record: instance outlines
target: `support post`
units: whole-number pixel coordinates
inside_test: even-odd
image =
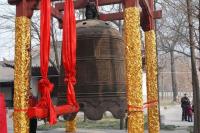
[[[159,98],[158,91],[158,79],[157,75],[158,71],[157,62],[156,41],[155,30],[155,25],[153,16],[151,15],[154,11],[154,0],[148,0],[149,4],[150,14],[145,13],[145,18],[144,18],[146,21],[144,26],[143,24],[143,29],[145,32],[145,51],[146,55],[145,60],[146,58],[146,62],[147,86],[147,98],[148,116],[148,129],[149,133],[159,133],[160,129],[159,113],[158,102]]]
[[[159,133],[160,129],[159,111],[158,104],[159,97],[158,90],[158,78],[157,76],[158,70],[156,46],[155,26],[154,20],[152,16],[148,15],[148,16],[146,19],[149,21],[146,29],[148,29],[148,31],[145,31],[145,42],[146,60],[146,64],[147,82],[147,104],[148,102],[151,106],[148,109],[148,127],[149,133]],[[155,12],[154,11],[154,0],[149,0],[149,4],[151,13]]]
[[[17,133],[29,133],[29,120],[27,115],[26,112],[29,106],[28,100],[29,96],[30,78],[30,22],[31,24],[30,19],[24,16],[19,16],[21,17],[16,17],[16,36],[15,43],[16,41],[15,48],[15,61],[14,80],[14,116],[13,114],[14,120],[14,132]]]
[[[147,104],[149,104],[148,111],[148,129],[149,133],[159,133],[160,129],[159,117],[158,100],[158,95],[157,78],[157,60],[156,47],[155,34],[154,30],[150,30],[145,32],[145,44],[146,58],[146,62],[147,84]]]
[[[66,133],[75,133],[76,131],[76,118],[72,120],[67,120],[66,123]]]
[[[142,63],[141,46],[140,25],[140,20],[139,1],[137,0],[124,0],[124,4],[125,8],[124,10],[125,14],[124,13],[125,19],[125,33],[126,53],[126,60],[127,80],[127,94],[128,114],[128,133],[143,133],[144,131],[144,120],[143,107],[142,86]]]
[[[32,14],[31,11],[33,10],[28,10],[26,1],[22,0],[16,7],[16,11],[15,34],[15,57],[14,84],[14,112],[13,116],[14,124],[14,133],[29,133],[29,119],[26,113],[27,110],[29,106],[28,100],[29,98],[30,78],[30,61],[31,57],[30,40],[30,27],[31,23],[30,18]]]

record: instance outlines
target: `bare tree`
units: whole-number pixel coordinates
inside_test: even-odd
[[[0,22],[2,22],[0,26],[0,36],[1,40],[6,40],[9,42],[6,44],[0,44],[1,46],[5,45],[7,48],[7,50],[12,49],[12,53],[14,53],[14,39],[15,33],[15,7],[13,6],[11,6],[6,3],[0,3],[1,8],[2,6],[1,10],[5,10],[0,13]],[[51,56],[50,57],[50,64],[56,69],[59,74],[60,71],[60,66],[59,68],[60,63],[59,62],[60,59],[58,51],[58,46],[60,42],[61,34],[58,34],[58,21],[52,18],[51,21],[51,44],[53,51],[53,53],[50,53],[55,55]],[[31,20],[31,48],[32,56],[40,54],[39,53],[40,35],[40,19],[39,12],[37,11],[35,11],[33,16]],[[6,39],[4,39],[4,34],[7,35]],[[14,55],[15,54],[11,55],[14,56]]]
[[[196,133],[200,133],[200,109],[199,105],[200,101],[200,96],[199,83],[196,67],[195,53],[195,49],[194,45],[195,47],[194,36],[194,32],[193,27],[194,29],[193,23],[191,5],[192,0],[186,0],[187,4],[187,14],[188,18],[189,32],[190,45],[191,57],[192,73],[192,83],[193,89],[194,105],[194,113],[195,111],[194,120],[194,132]]]
[[[174,92],[173,100],[175,100],[177,92],[176,77],[176,66],[175,68],[176,60],[181,54],[187,57],[191,57],[190,47],[190,43],[188,22],[187,13],[188,13],[187,9],[187,5],[186,1],[178,0],[174,1],[168,0],[164,0],[161,2],[157,1],[160,5],[162,8],[163,12],[163,16],[164,16],[161,21],[158,21],[157,33],[158,41],[158,50],[159,56],[168,55],[170,56],[171,62],[171,68],[172,86],[173,94]],[[191,6],[191,15],[192,19],[194,19],[193,23],[194,27],[193,26],[194,34],[194,47],[195,49],[199,49],[198,43],[197,42],[198,34],[196,34],[196,25],[197,20],[196,17],[197,11],[195,10],[196,8],[197,0],[194,0]],[[200,59],[199,56],[195,55],[195,59]]]
[[[157,30],[158,44],[158,52],[161,57],[164,54],[169,54],[170,58],[171,66],[171,73],[173,97],[173,101],[175,101],[177,100],[178,90],[177,85],[176,72],[175,61],[176,57],[175,53],[176,51],[180,51],[181,48],[184,48],[179,46],[182,45],[182,40],[183,36],[178,33],[184,33],[182,32],[186,29],[183,28],[184,26],[185,17],[172,9],[169,7],[163,6],[164,8],[165,18],[164,17],[158,25],[158,29],[160,29],[161,30]]]

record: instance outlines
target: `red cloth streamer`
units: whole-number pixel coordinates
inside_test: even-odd
[[[42,97],[37,106],[40,107],[44,107],[48,108],[49,112],[49,123],[52,124],[56,123],[56,113],[53,105],[51,100],[50,93],[53,89],[53,84],[51,84],[47,77],[49,60],[50,46],[50,25],[51,13],[51,9],[50,0],[41,0],[41,16],[40,25],[41,35],[40,40],[41,38],[40,51],[40,69],[42,77],[42,78],[39,82],[39,89],[41,93]]]
[[[7,133],[7,128],[6,113],[5,102],[4,95],[0,93],[0,133]]]
[[[74,4],[72,0],[65,0],[64,10],[63,27],[63,34],[62,53],[62,57],[63,63],[65,70],[65,81],[67,85],[67,101],[69,105],[76,105],[78,110],[78,106],[75,95],[74,86],[76,83],[76,68],[75,70],[76,64],[76,23],[74,9]]]
[[[50,0],[41,0],[40,8],[41,8],[40,28],[41,34],[40,41],[40,70],[42,77],[43,78],[39,81],[39,85],[38,85],[40,93],[41,93],[41,98],[37,105],[36,104],[36,109],[37,109],[41,108],[45,110],[46,108],[49,112],[49,121],[50,125],[55,124],[56,122],[56,114],[55,109],[51,100],[50,92],[53,90],[53,84],[49,81],[47,76],[48,72],[49,57],[50,49],[50,27],[51,9]],[[35,110],[29,110],[28,113],[29,117],[31,117],[34,111]]]

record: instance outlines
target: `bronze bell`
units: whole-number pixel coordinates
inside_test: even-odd
[[[77,83],[75,86],[75,90],[77,99],[80,105],[80,111],[83,111],[88,119],[95,120],[101,120],[105,111],[110,111],[115,118],[119,119],[124,118],[125,112],[127,108],[126,99],[126,92],[125,69],[125,58],[124,60],[125,52],[125,46],[122,37],[119,32],[108,23],[100,20],[86,20],[77,23],[77,64],[76,68],[77,72]],[[58,102],[62,103],[65,98],[65,93],[63,93],[63,96],[59,95],[58,98]],[[65,92],[65,87],[61,83],[61,91]],[[63,81],[64,76],[60,75],[63,77],[61,78]]]

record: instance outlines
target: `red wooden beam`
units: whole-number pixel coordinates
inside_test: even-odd
[[[144,14],[142,20],[143,18],[142,23],[142,27],[144,31],[154,30],[153,29],[155,28],[155,24],[153,14],[154,16],[153,12],[154,14],[154,0],[148,0],[148,2],[145,0],[141,0],[140,2],[142,3],[144,7],[143,6],[142,11]],[[160,12],[156,15],[160,15],[159,14],[161,15],[162,12]],[[145,4],[149,3],[148,4],[148,5]]]
[[[122,0],[99,0],[98,5],[99,6],[108,5],[113,4],[117,4],[122,3]],[[74,8],[76,9],[85,8],[88,3],[87,0],[78,0],[74,2]],[[64,9],[64,3],[62,2],[58,3],[55,4],[55,8],[56,8],[61,11],[65,10]],[[91,2],[95,2],[95,0],[90,0]]]
[[[99,6],[114,4],[122,3],[127,5],[124,6],[130,6],[137,5],[138,0],[99,0],[98,5],[99,3]],[[64,7],[64,3],[62,1],[61,3],[57,3],[55,4],[55,8],[52,7],[52,16],[56,18],[60,21],[62,20],[62,14],[58,11],[63,11]],[[152,3],[150,3],[146,0],[139,0],[139,3],[141,7],[144,14],[147,14],[147,16],[152,16],[153,18],[152,10],[150,7],[151,6],[152,8]],[[75,4],[75,9],[83,8],[87,5],[88,1],[86,0],[78,0],[74,2]],[[108,15],[103,15],[99,17],[102,18],[110,18],[109,21],[112,17],[114,20],[121,17],[123,15],[117,16],[111,16],[111,17]],[[8,0],[9,4],[14,4],[19,5],[16,3],[20,3],[23,1],[21,0]],[[158,16],[160,15],[160,17],[158,17],[159,19],[161,16],[161,13],[159,12],[155,12],[157,15]],[[40,1],[34,0],[30,0],[31,2],[32,3],[37,1],[38,2]],[[32,10],[39,9],[38,6]],[[95,2],[95,0],[90,0],[91,2]],[[54,1],[59,1],[57,0],[51,0]],[[21,12],[20,11],[16,11],[19,12]],[[158,18],[156,17],[154,17],[154,18]],[[19,8],[17,9],[19,10]]]
[[[23,1],[21,0],[8,0],[8,3],[11,5],[16,5],[20,3],[21,2]],[[27,0],[27,2],[37,2],[37,3],[41,1],[39,0]],[[60,0],[51,0],[51,2],[58,1]]]
[[[153,14],[153,18],[156,19],[161,19],[162,17],[162,10],[156,10],[158,11],[154,11]]]
[[[118,20],[122,20],[124,18],[123,13],[124,12],[119,12],[115,13],[103,14],[101,14],[99,15],[99,19],[105,21]]]
[[[8,3],[11,5],[16,5],[16,1],[14,0],[8,0]]]
[[[149,1],[148,3],[147,0],[140,0],[139,3],[143,11],[144,12],[149,15],[152,16],[154,15],[152,13],[153,11],[150,7]]]
[[[119,12],[115,13],[103,14],[100,14],[99,19],[105,21],[120,20],[124,19],[124,12]],[[158,19],[162,17],[162,11],[160,10],[158,11],[154,11],[153,13],[153,17],[154,19]],[[143,14],[144,13],[141,13],[141,19]]]
[[[63,16],[61,12],[59,12],[59,10],[53,7],[51,7],[51,15],[57,19],[58,19],[59,22],[63,22],[62,21]]]
[[[99,19],[105,21],[121,20],[125,19],[124,18],[124,12],[116,12],[118,13],[113,13],[105,14],[101,13],[99,16]],[[154,11],[153,16],[154,19],[158,19],[162,17],[162,11],[160,10],[158,11]],[[144,21],[142,19],[146,17],[142,14],[142,11],[141,13],[141,26],[144,27],[145,27],[145,25],[147,24],[146,20],[144,24]],[[59,26],[59,28],[63,29],[62,28],[62,20],[59,22],[61,22]],[[80,21],[79,19],[78,21]]]
[[[133,7],[138,7],[139,5],[139,0],[123,0],[123,2],[124,8]]]
[[[99,6],[114,4],[122,3],[125,4],[125,7],[136,6],[140,4],[141,8],[142,8],[143,14],[146,14],[146,16],[150,16],[156,19],[157,18],[161,18],[162,14],[162,12],[158,11],[157,12],[153,12],[153,10],[149,7],[152,6],[152,2],[151,4],[146,0],[140,0],[138,4],[138,0],[99,0]],[[109,21],[114,20],[124,19],[123,18],[122,16],[123,12],[122,14],[120,13],[116,14],[118,13],[114,13],[110,14],[107,15],[105,14],[100,15],[100,19]],[[87,1],[85,0],[77,0],[75,3],[75,9],[84,8],[86,7],[87,3]],[[55,4],[55,8],[60,11],[63,11],[64,9],[64,4],[62,1],[61,3],[57,3]],[[91,0],[91,2],[95,2],[95,0]],[[118,15],[120,16],[117,16]]]
[[[153,0],[99,0],[98,6],[123,3],[125,7],[137,6],[141,5],[140,6],[142,9],[141,21],[141,25],[143,28],[143,29],[147,30],[152,27],[153,23],[153,19],[157,19],[162,17],[162,11],[153,11]],[[20,16],[25,13],[29,18],[32,16],[33,10],[39,10],[39,6],[40,0],[28,0],[27,3],[29,8],[28,9],[28,10],[21,6],[22,0],[8,0],[9,4],[16,5],[17,9],[16,12],[17,16]],[[53,7],[51,7],[51,13],[53,17],[57,18],[60,24],[61,27],[62,23],[62,19],[63,15],[61,11],[63,11],[64,7],[64,3],[62,1],[61,3],[57,3],[55,4],[55,8]],[[100,14],[100,19],[106,21],[119,20],[123,19],[123,12],[117,12],[119,13],[104,14]],[[74,2],[75,4],[75,9],[85,8],[88,3],[88,1],[86,0],[78,0]],[[95,2],[95,0],[90,0],[90,2]],[[50,0],[53,1],[59,1],[57,0]]]
[[[29,1],[22,1],[17,4],[16,5],[16,17],[25,16],[29,18],[31,18],[33,14],[33,10],[37,4],[37,1],[33,0]]]

